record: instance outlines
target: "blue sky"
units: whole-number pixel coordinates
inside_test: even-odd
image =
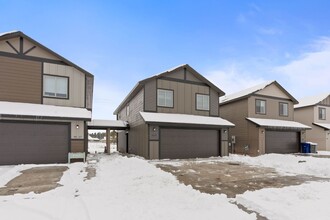
[[[109,1],[59,0],[55,1],[27,0],[0,0],[0,32],[19,30],[95,75],[93,117],[114,119],[113,111],[138,81],[181,64],[187,63],[218,86],[222,90],[229,94],[268,80],[276,80],[294,96],[298,99],[305,96],[329,92],[330,74],[330,1],[300,1],[296,0],[284,1],[264,1],[162,0],[141,0],[131,1],[127,0]]]

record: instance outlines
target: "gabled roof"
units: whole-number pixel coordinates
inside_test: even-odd
[[[11,32],[0,33],[0,40],[4,40],[13,38],[20,37],[25,38],[31,42],[49,53],[53,55],[62,61],[63,63],[74,67],[85,74],[89,76],[93,77],[93,75],[87,71],[75,64],[63,57],[46,47],[28,36],[23,33],[24,32],[18,31],[9,31]]]
[[[294,108],[300,108],[310,106],[316,105],[323,101],[325,99],[330,95],[329,93],[324,93],[326,94],[315,95],[317,96],[311,96],[303,98],[299,101],[299,104],[295,105]]]
[[[300,123],[299,122],[283,120],[272,119],[254,118],[245,118],[248,120],[261,127],[272,128],[277,128],[296,129],[310,129],[312,128],[308,126]]]
[[[313,124],[325,129],[326,130],[330,130],[330,123],[313,123]]]
[[[225,95],[225,93],[212,83],[187,64],[183,64],[165,71],[148,78],[142,80],[138,82],[130,92],[121,103],[114,112],[113,114],[118,114],[119,111],[135,96],[146,83],[154,79],[163,78],[161,77],[166,77],[166,75],[177,70],[183,69],[185,68],[197,78],[210,87],[219,93],[219,97]]]
[[[179,114],[167,113],[158,113],[144,112],[140,112],[141,115],[143,119],[146,123],[169,124],[191,125],[195,125],[200,126],[202,125],[207,126],[230,127],[234,127],[235,125],[228,121],[219,117],[200,116],[198,115]]]
[[[275,80],[271,81],[268,81],[264,83],[260,84],[232,94],[225,96],[221,97],[220,100],[220,105],[223,104],[235,101],[246,98],[256,93],[261,90],[265,89],[266,87],[271,85],[274,84],[288,96],[293,102],[294,103],[298,103],[298,101],[289,93]]]

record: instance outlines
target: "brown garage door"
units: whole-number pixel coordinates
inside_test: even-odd
[[[266,153],[295,153],[299,152],[299,134],[298,132],[288,131],[273,131],[267,130],[266,133]]]
[[[172,129],[162,128],[160,131],[160,158],[162,159],[166,158],[175,159],[194,158],[198,157],[202,157],[219,156],[219,132],[216,130],[204,130],[182,129]]]
[[[36,163],[67,163],[69,144],[69,125],[65,124],[48,124],[34,123],[12,122],[0,122],[0,165]]]

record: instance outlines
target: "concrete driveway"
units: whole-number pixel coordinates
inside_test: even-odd
[[[178,180],[186,185],[191,185],[193,188],[202,192],[211,194],[220,193],[226,194],[228,197],[233,198],[238,194],[242,194],[246,191],[253,191],[265,188],[279,188],[294,185],[298,185],[310,181],[330,180],[323,178],[319,178],[314,176],[302,175],[296,175],[284,176],[279,174],[272,168],[259,167],[246,165],[247,164],[215,161],[207,161],[203,162],[195,160],[187,160],[185,162],[173,165],[170,163],[159,163],[155,165],[168,173],[169,172],[176,176]]]

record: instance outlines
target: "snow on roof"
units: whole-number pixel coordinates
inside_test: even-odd
[[[238,92],[236,93],[231,94],[226,96],[221,97],[220,99],[220,103],[222,103],[237,99],[251,94],[261,90],[263,89],[274,82],[276,81],[274,80],[272,81],[268,81],[264,83],[254,86]]]
[[[309,106],[315,105],[317,104],[326,98],[330,95],[329,93],[325,93],[323,94],[318,94],[320,95],[306,97],[299,100],[299,104],[295,105],[294,108],[299,108]]]
[[[88,140],[96,140],[94,141],[98,140],[96,141],[100,140],[97,138],[91,137],[93,136],[88,135]]]
[[[0,37],[6,35],[18,32],[17,30],[12,30],[14,31],[11,31],[0,33]]]
[[[328,130],[330,130],[330,124],[328,123],[312,123],[314,124]]]
[[[94,127],[114,127],[118,128],[123,127],[121,128],[126,128],[128,123],[124,121],[120,120],[106,120],[94,119],[86,124],[89,126]]]
[[[202,116],[183,114],[161,113],[140,112],[141,115],[145,122],[165,123],[182,124],[188,124],[203,125],[224,126],[231,127],[235,126],[235,125],[228,121],[219,117],[214,117]]]
[[[44,117],[67,118],[91,119],[91,112],[84,108],[67,107],[50,105],[36,104],[25,103],[11,102],[0,101],[0,115],[27,116]]]
[[[262,127],[282,128],[286,128],[305,129],[310,129],[312,128],[308,126],[300,123],[299,122],[283,120],[271,119],[253,118],[248,118],[246,119]]]

